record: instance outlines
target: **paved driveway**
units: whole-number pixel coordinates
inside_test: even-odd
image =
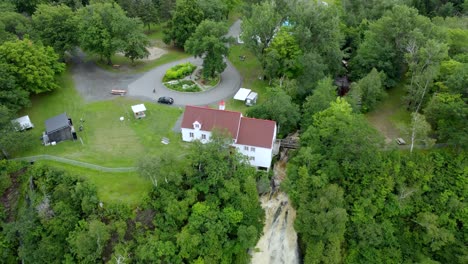
[[[227,98],[233,96],[240,87],[241,83],[241,77],[239,73],[228,60],[227,63],[227,67],[221,75],[221,81],[216,87],[204,92],[192,93],[179,92],[166,88],[162,83],[162,79],[166,71],[173,66],[181,63],[188,62],[201,66],[203,60],[192,58],[190,58],[177,61],[160,66],[148,72],[133,82],[128,85],[128,95],[145,100],[154,100],[161,96],[168,96],[174,98],[174,104],[182,106],[187,105],[206,105],[219,102],[219,101]]]

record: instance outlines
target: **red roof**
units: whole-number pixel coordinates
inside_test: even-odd
[[[242,117],[238,136],[236,144],[255,146],[265,148],[272,148],[273,140],[275,133],[276,123],[275,121]]]
[[[214,128],[227,129],[235,140],[237,144],[260,147],[267,148],[272,148],[273,140],[275,135],[276,121],[242,117],[242,113],[225,110],[221,110],[204,107],[192,106],[186,106],[181,126],[182,128],[193,129],[193,125],[197,120],[201,125],[201,131],[212,131]]]
[[[215,128],[223,129],[227,129],[235,140],[237,137],[238,130],[241,117],[241,113],[237,112],[207,108],[203,107],[191,106],[186,106],[181,126],[183,128],[193,129],[193,123],[197,121],[201,124],[201,131],[211,131]]]

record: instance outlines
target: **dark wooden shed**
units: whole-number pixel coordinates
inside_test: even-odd
[[[65,140],[73,139],[73,133],[75,133],[72,123],[72,119],[68,117],[66,113],[64,113],[49,119],[45,121],[46,130],[46,134],[49,142],[59,142]]]

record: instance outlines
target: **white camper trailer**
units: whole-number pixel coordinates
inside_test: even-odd
[[[242,88],[241,87],[235,95],[234,98],[236,100],[244,101],[247,106],[251,106],[255,105],[258,98],[258,94],[254,92],[251,91],[251,89]]]

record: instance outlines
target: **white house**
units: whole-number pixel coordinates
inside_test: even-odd
[[[232,146],[236,147],[238,151],[248,157],[249,161],[252,166],[269,169],[271,164],[277,129],[275,121],[243,117],[241,113],[231,111],[208,108],[209,107],[186,106],[181,126],[182,137],[183,141],[191,142],[197,139],[203,143],[209,142],[211,136],[211,132],[214,128],[227,130],[234,140]]]

